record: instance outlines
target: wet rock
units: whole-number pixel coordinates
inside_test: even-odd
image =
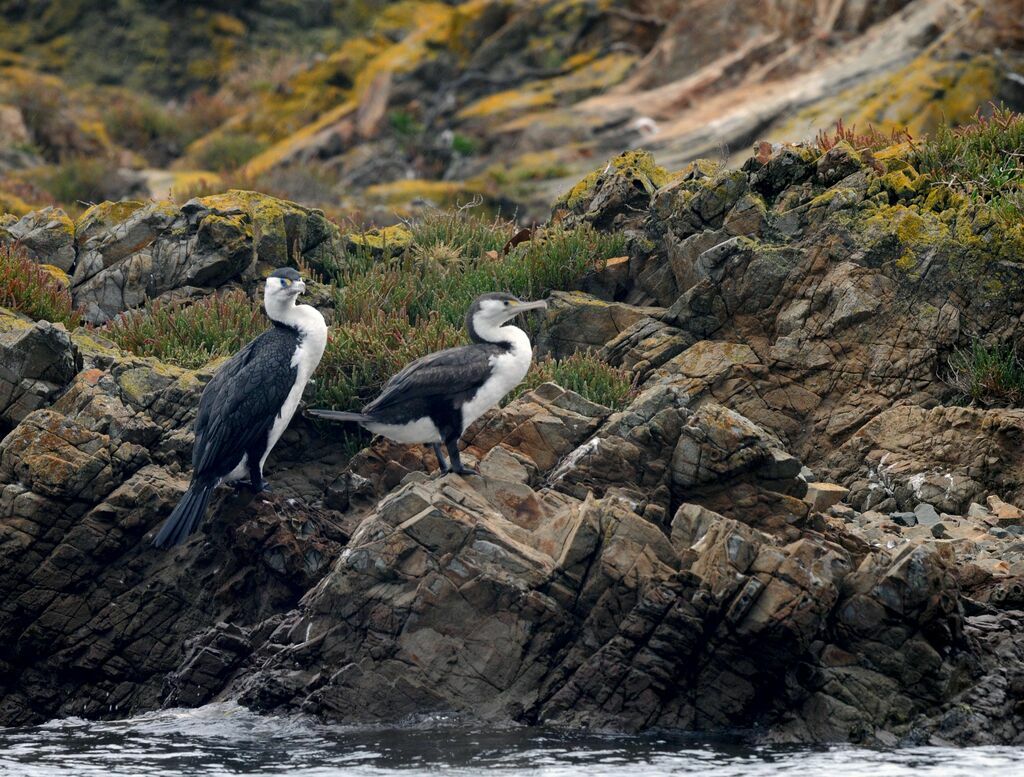
[[[893,521],[902,526],[911,527],[918,525],[918,518],[915,512],[897,512],[890,515]]]

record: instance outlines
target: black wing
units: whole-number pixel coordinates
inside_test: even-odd
[[[257,337],[222,366],[203,392],[196,424],[193,457],[194,476],[224,477],[235,467],[246,452],[265,442],[269,432],[297,378],[297,369],[291,366],[292,357],[298,345],[299,335],[295,330],[276,326]]]
[[[427,414],[432,406],[443,400],[457,408],[470,398],[491,373],[490,359],[505,352],[503,346],[491,344],[473,344],[439,351],[412,362],[385,384],[380,395],[363,408],[363,413],[384,421],[392,419],[399,421],[409,417]]]

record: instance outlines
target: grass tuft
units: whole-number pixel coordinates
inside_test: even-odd
[[[74,306],[68,289],[46,269],[27,257],[23,250],[15,246],[0,246],[0,306],[19,312],[34,319],[64,324],[67,329],[73,329],[81,323],[81,312]]]
[[[531,390],[546,382],[554,382],[562,387],[573,391],[592,401],[615,410],[625,407],[633,393],[632,376],[628,371],[608,365],[592,354],[584,352],[578,352],[558,361],[548,356],[535,363],[515,394],[508,397],[509,401],[525,391]]]
[[[188,368],[197,368],[216,357],[231,355],[264,330],[267,323],[260,304],[248,298],[243,292],[235,290],[201,299],[196,302],[152,302],[144,308],[124,312],[102,327],[103,334],[124,349],[142,356],[151,356]]]
[[[948,382],[966,398],[983,405],[1002,405],[1019,406],[1024,398],[1024,366],[1015,347],[1010,345],[990,346],[976,339],[969,348],[955,350],[949,360],[949,375]]]

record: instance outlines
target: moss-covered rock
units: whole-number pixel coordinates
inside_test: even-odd
[[[556,200],[553,207],[555,211],[565,210],[569,221],[586,221],[598,227],[611,227],[621,215],[646,208],[657,190],[671,180],[669,173],[655,163],[654,157],[647,151],[639,150],[626,152],[615,157],[602,167],[589,174]]]
[[[389,258],[401,255],[409,248],[413,240],[413,233],[404,225],[393,226],[371,229],[364,231],[351,231],[343,234],[343,244],[347,252],[356,255],[368,255],[375,259]]]

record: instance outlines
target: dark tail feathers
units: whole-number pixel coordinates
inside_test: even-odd
[[[342,411],[338,411],[315,409],[308,410],[309,415],[329,420],[361,423],[367,421],[368,417],[361,413]]]
[[[195,529],[205,513],[209,501],[214,489],[214,484],[193,482],[170,515],[153,541],[153,545],[159,548],[168,548],[183,542]]]

